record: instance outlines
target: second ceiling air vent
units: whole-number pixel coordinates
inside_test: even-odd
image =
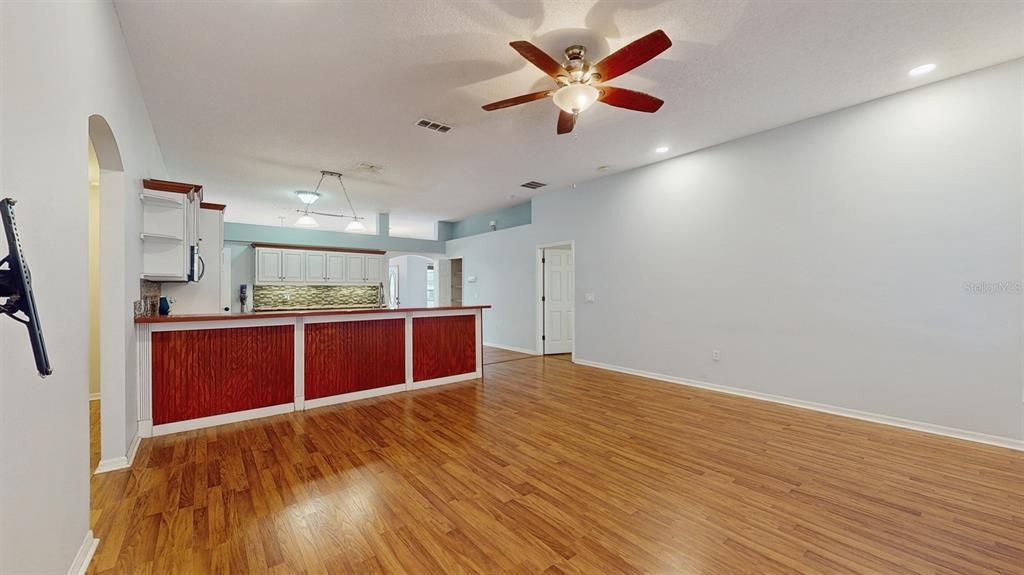
[[[537,189],[546,186],[547,184],[535,181],[531,181],[521,184],[521,187],[532,189]]]
[[[452,126],[426,119],[421,119],[416,122],[416,126],[442,133],[447,133],[452,130]]]

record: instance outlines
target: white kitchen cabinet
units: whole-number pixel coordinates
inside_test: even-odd
[[[282,250],[276,249],[256,248],[256,283],[281,283],[283,279]]]
[[[346,254],[335,252],[326,252],[326,276],[325,281],[329,284],[343,284],[347,282],[346,267]]]
[[[377,284],[383,282],[383,270],[384,260],[383,256],[375,255],[365,255],[364,274],[364,282],[371,284]]]
[[[139,195],[143,208],[142,230],[140,237],[143,243],[142,278],[157,281],[193,281],[198,271],[195,267],[196,258],[191,257],[194,251],[198,254],[199,238],[199,214],[203,186],[158,180],[145,179],[143,183],[144,191]]]
[[[201,204],[198,243],[202,254],[199,258],[198,270],[192,282],[165,282],[162,287],[162,295],[175,299],[173,312],[177,314],[202,314],[224,312],[226,307],[230,309],[230,252],[225,258],[223,244],[223,208],[218,204]]]
[[[346,283],[352,283],[356,284],[365,283],[366,279],[365,271],[366,257],[361,254],[350,254],[346,256]]]
[[[305,253],[305,281],[308,283],[320,281],[327,282],[326,252],[318,252],[310,251]]]
[[[304,265],[306,252],[301,250],[282,250],[282,260],[283,276],[282,281],[286,283],[300,283],[305,281]]]
[[[263,247],[259,244],[255,244],[255,284],[343,285],[376,285],[384,281],[387,261],[383,255],[282,247],[278,248],[268,244]]]

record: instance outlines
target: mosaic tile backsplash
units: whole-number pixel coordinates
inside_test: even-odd
[[[379,285],[354,286],[329,286],[317,285],[313,286],[289,285],[254,285],[253,290],[253,307],[255,311],[356,308],[379,307]]]

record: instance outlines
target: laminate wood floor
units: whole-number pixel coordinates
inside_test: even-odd
[[[628,573],[691,574],[1024,574],[1024,453],[971,443],[579,366],[563,360],[534,358],[488,365],[485,379],[143,441],[133,468],[93,478],[93,531],[102,541],[88,573],[224,573],[605,574]]]
[[[482,361],[483,365],[488,365],[510,361],[532,358],[537,356],[529,354],[502,349],[488,346],[483,346],[483,356]]]

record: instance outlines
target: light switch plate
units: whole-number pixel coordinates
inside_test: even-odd
[[[584,294],[584,302],[587,303],[593,303],[596,301],[595,294],[589,292]]]
[[[474,275],[475,276],[468,276],[467,278],[467,282],[470,283],[476,283],[477,279],[478,278]]]

